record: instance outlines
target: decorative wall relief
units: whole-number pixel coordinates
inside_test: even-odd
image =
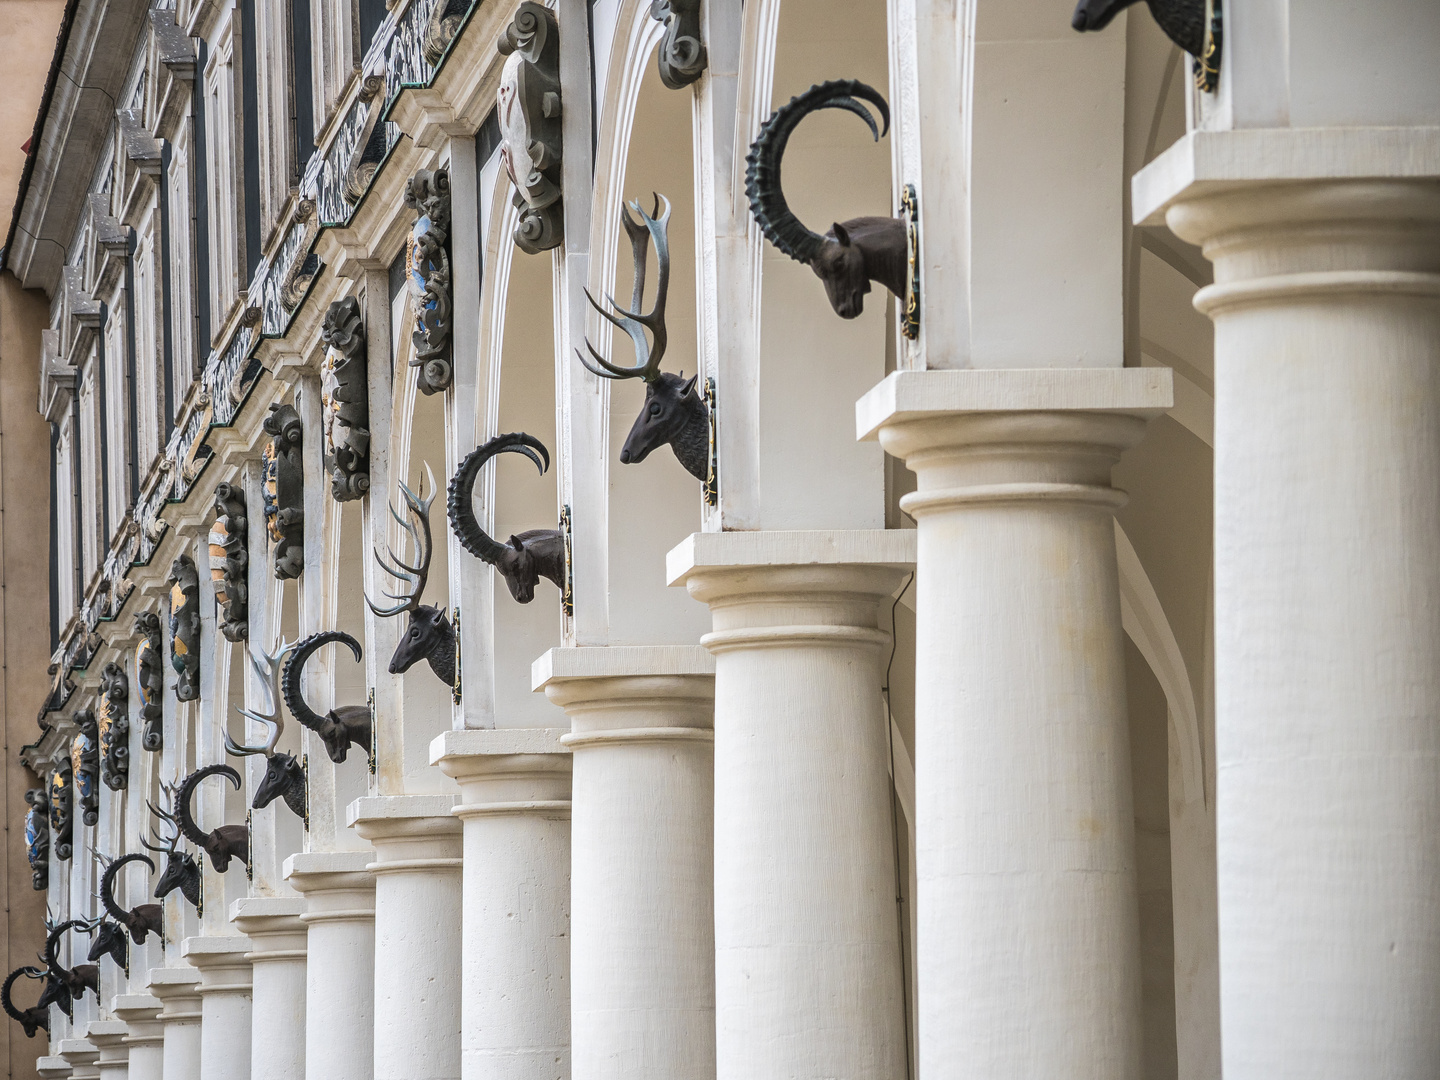
[[[668,444],[684,468],[703,483],[709,470],[710,416],[707,408],[696,388],[698,374],[689,379],[659,370],[668,343],[665,316],[669,277],[668,224],[672,210],[668,199],[655,195],[655,216],[645,213],[636,201],[623,210],[622,223],[631,240],[634,269],[633,310],[626,310],[608,298],[620,317],[608,313],[586,292],[587,299],[601,316],[628,334],[634,345],[637,362],[633,368],[618,367],[602,357],[586,339],[586,346],[594,363],[577,349],[577,355],[587,370],[606,379],[642,378],[646,385],[645,401],[620,453],[621,463],[641,463],[657,447]],[[653,239],[658,261],[655,303],[650,314],[641,313],[648,247]],[[630,216],[631,208],[643,219],[638,223]]]
[[[300,684],[305,662],[320,648],[329,643],[345,644],[351,651],[357,663],[363,659],[363,651],[358,641],[349,634],[339,631],[327,631],[309,635],[291,648],[283,669],[281,688],[286,705],[300,724],[318,735],[325,745],[329,758],[336,763],[344,763],[351,745],[359,745],[369,753],[372,743],[372,709],[370,704],[336,706],[322,716],[313,710],[305,700]]]
[[[329,305],[322,328],[322,339],[327,347],[321,365],[321,405],[324,465],[331,476],[332,495],[339,502],[361,499],[370,489],[369,469],[368,390],[365,333],[358,300],[354,297],[346,297]]]
[[[99,761],[98,732],[95,714],[89,709],[77,711],[73,717],[79,729],[71,739],[70,756],[75,798],[82,812],[82,823],[88,827],[98,823],[98,787]]]
[[[839,80],[816,84],[777,110],[763,125],[747,156],[746,191],[752,214],[763,233],[779,251],[810,267],[823,283],[833,310],[844,319],[858,317],[872,281],[887,287],[901,302],[906,298],[907,252],[905,221],[899,218],[859,217],[836,224],[823,236],[806,228],[790,210],[781,186],[781,164],[788,139],[803,118],[819,109],[836,108],[854,113],[867,123],[876,141],[889,129],[889,108],[880,92],[856,80]],[[874,104],[883,120],[884,130],[880,129],[859,98]]]
[[[177,700],[190,701],[199,698],[200,664],[200,626],[198,573],[192,559],[182,554],[174,562],[168,579],[171,584],[170,597],[170,658],[172,667],[178,676],[175,688]]]
[[[251,808],[259,811],[281,796],[290,810],[308,824],[307,787],[305,770],[293,755],[277,751],[276,747],[283,732],[284,723],[281,705],[280,672],[282,658],[290,647],[282,643],[276,655],[264,653],[257,657],[252,651],[251,664],[268,689],[269,711],[264,713],[242,708],[238,710],[241,714],[262,724],[270,730],[266,743],[256,746],[237,744],[226,731],[224,738],[225,750],[233,756],[265,755],[266,772],[257,788]]]
[[[102,671],[98,729],[101,775],[106,786],[113,790],[120,790],[128,786],[129,753],[128,680],[123,667],[109,662]]]
[[[452,306],[451,270],[448,249],[450,222],[450,181],[447,169],[420,170],[406,183],[405,205],[419,212],[406,247],[406,267],[417,324],[412,336],[415,352],[409,366],[418,368],[418,388],[427,395],[443,391],[450,386],[453,374],[451,356]]]
[[[521,213],[513,234],[517,245],[531,255],[558,246],[564,239],[560,164],[562,156],[558,23],[554,14],[533,0],[525,0],[497,43],[498,52],[508,57],[503,67],[497,97],[497,116],[501,132],[501,161],[515,189],[513,203]]]
[[[262,428],[272,437],[263,451],[265,513],[267,533],[275,547],[275,577],[282,580],[298,578],[304,567],[303,532],[303,469],[301,457],[303,425],[297,412],[291,405],[273,404]]]
[[[906,246],[906,289],[901,320],[901,329],[904,337],[910,340],[918,340],[920,325],[920,294],[919,217],[918,196],[914,184],[905,184],[901,200],[901,216],[905,224]]]
[[[408,626],[393,655],[388,669],[391,674],[402,674],[421,659],[426,660],[433,672],[448,686],[454,687],[456,668],[456,634],[444,608],[421,604],[433,552],[433,541],[428,514],[435,497],[423,498],[424,483],[418,495],[402,482],[398,484],[406,506],[408,520],[402,520],[392,504],[392,513],[407,535],[413,563],[405,562],[391,550],[388,560],[375,548],[375,557],[387,572],[409,587],[404,595],[387,594],[400,602],[387,608],[378,607],[367,595],[365,599],[372,612],[380,617],[391,617],[404,613],[409,615]],[[426,472],[433,492],[435,485],[433,474],[427,463]]]
[[[249,867],[249,828],[245,825],[221,825],[208,832],[200,828],[194,818],[191,803],[194,791],[202,780],[215,774],[227,778],[236,791],[242,788],[242,779],[235,769],[225,764],[213,764],[196,769],[181,782],[175,800],[176,821],[183,836],[207,854],[216,873],[225,873],[234,857]]]
[[[244,490],[239,486],[223,482],[216,485],[214,500],[216,518],[210,529],[208,541],[210,570],[216,598],[219,630],[230,642],[248,639],[248,519]]]
[[[44,892],[48,887],[48,877],[50,842],[49,821],[49,800],[46,785],[26,790],[24,798],[29,807],[25,818],[24,835],[27,859],[32,871],[32,889]]]
[[[700,17],[701,0],[652,0],[650,12],[652,18],[666,24],[666,32],[657,50],[658,69],[663,83],[670,89],[680,89],[697,81],[708,65],[707,53],[702,41],[702,29]]]
[[[1147,5],[1156,22],[1169,39],[1193,57],[1192,65],[1196,88],[1206,92],[1214,92],[1218,86],[1223,39],[1223,17],[1221,0],[1147,0]],[[1138,0],[1079,0],[1072,16],[1072,28],[1078,31],[1098,31],[1106,28],[1120,11],[1135,4]]]
[[[437,65],[457,32],[471,0],[436,0],[426,23],[423,50],[425,61],[431,65]]]
[[[162,633],[159,617],[150,611],[136,614],[135,629],[141,636],[135,652],[137,686],[140,702],[140,716],[144,723],[142,745],[146,751],[157,752],[163,748],[163,709],[162,704],[163,684]]]
[[[54,857],[61,860],[69,860],[72,853],[72,802],[73,774],[67,755],[66,759],[50,772],[48,800]]]
[[[494,541],[481,526],[473,509],[473,486],[484,464],[503,452],[519,453],[535,463],[542,475],[548,470],[550,461],[547,448],[537,439],[521,432],[500,435],[477,447],[462,461],[448,488],[447,510],[451,526],[461,544],[471,555],[496,568],[505,579],[513,598],[520,603],[531,603],[539,577],[545,577],[563,591],[565,568],[563,539],[559,530],[530,530],[510,536],[507,544]]]

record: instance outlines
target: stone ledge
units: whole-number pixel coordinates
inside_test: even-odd
[[[891,566],[908,570],[916,560],[916,534],[914,530],[890,530],[745,531],[694,533],[671,550],[666,557],[667,582],[672,586],[682,585],[694,571],[736,569],[751,567],[858,566]]]
[[[702,647],[697,646],[625,646],[552,648],[532,663],[532,690],[541,691],[551,681],[642,676],[714,675],[715,663],[712,655]]]
[[[439,765],[443,759],[462,757],[530,755],[569,753],[560,743],[561,737],[569,732],[567,728],[497,728],[452,730],[437,736],[430,745],[430,761],[432,765]]]
[[[346,807],[346,825],[352,827],[363,821],[398,821],[417,818],[448,818],[458,798],[453,794],[428,794],[424,795],[368,796],[356,799]]]

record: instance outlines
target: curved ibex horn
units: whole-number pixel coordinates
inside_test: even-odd
[[[358,641],[350,635],[342,631],[326,631],[315,633],[301,640],[291,649],[284,666],[281,687],[284,701],[291,713],[303,727],[318,732],[323,728],[326,719],[314,711],[304,699],[300,684],[301,673],[310,656],[324,646],[331,643],[343,644],[349,647],[357,663],[363,660],[363,650]]]
[[[855,113],[865,121],[877,141],[888,129],[890,120],[888,106],[884,98],[876,89],[856,80],[835,80],[814,85],[777,110],[763,125],[747,156],[746,191],[752,213],[763,233],[777,249],[797,261],[809,263],[827,243],[827,239],[804,226],[789,208],[782,189],[781,164],[788,139],[805,115],[823,108],[837,108]],[[885,129],[879,131],[872,115],[857,98],[873,103],[880,114]]]
[[[200,782],[211,775],[220,775],[226,777],[237,791],[242,787],[242,778],[233,767],[223,763],[205,766],[193,772],[182,781],[175,800],[175,818],[183,836],[192,842],[203,847],[211,834],[200,829],[193,817],[190,804],[194,791]]]
[[[547,448],[537,439],[523,432],[499,435],[471,451],[463,460],[449,484],[447,496],[447,514],[457,538],[466,551],[488,564],[495,565],[503,556],[507,546],[494,540],[482,529],[474,512],[472,498],[473,486],[483,465],[498,454],[505,452],[519,453],[531,460],[543,475],[549,468],[550,458]]]
[[[130,913],[120,907],[113,894],[114,882],[120,868],[131,861],[140,861],[146,864],[152,873],[155,869],[154,863],[149,857],[139,853],[130,853],[108,862],[99,886],[99,896],[106,912],[123,924],[128,921]]]

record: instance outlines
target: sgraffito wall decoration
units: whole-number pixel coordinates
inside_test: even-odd
[[[497,114],[501,135],[501,162],[514,188],[513,202],[520,215],[512,236],[520,249],[533,254],[559,246],[563,240],[563,223],[561,177],[562,144],[558,22],[555,15],[534,0],[524,0],[496,46],[506,57],[497,94]]]
[[[170,658],[172,667],[179,676],[175,685],[177,699],[184,702],[199,698],[200,666],[200,640],[199,581],[195,563],[187,556],[181,555],[174,562],[168,579],[171,585],[170,596]]]
[[[366,338],[358,299],[346,297],[331,304],[322,325],[322,339],[327,347],[321,365],[321,405],[324,465],[331,478],[332,497],[341,502],[361,499],[369,490],[369,424]]]
[[[136,615],[135,628],[140,637],[135,652],[136,676],[141,718],[144,723],[142,746],[146,751],[157,752],[163,749],[163,709],[162,705],[163,677],[162,631],[159,617],[154,612],[141,612]]]
[[[95,714],[89,709],[79,711],[73,715],[78,728],[71,741],[70,758],[75,799],[81,811],[83,825],[90,826],[97,824],[99,819],[98,788],[99,758],[97,724]]]
[[[299,413],[291,405],[275,404],[270,406],[270,414],[263,423],[263,430],[272,437],[263,450],[265,516],[267,534],[275,547],[275,577],[282,580],[298,578],[304,569],[303,526],[303,468],[301,455],[303,426]]]
[[[406,270],[417,325],[412,335],[415,353],[409,364],[417,368],[418,390],[428,395],[443,391],[450,386],[453,373],[451,355],[452,309],[451,269],[448,248],[451,210],[450,201],[450,179],[447,169],[418,171],[406,184],[405,205],[419,212],[406,246]]]
[[[106,786],[114,791],[128,787],[129,753],[128,682],[125,671],[118,663],[108,663],[102,671],[98,728],[101,777]]]
[[[243,490],[237,485],[223,482],[217,484],[214,498],[215,520],[210,529],[208,540],[210,570],[216,597],[219,630],[230,642],[248,639],[248,551],[246,545],[248,522],[246,501]]]

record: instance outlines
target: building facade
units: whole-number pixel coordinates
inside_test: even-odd
[[[40,1076],[115,1080],[652,1080],[1432,1077],[1440,1067],[1440,789],[1430,768],[1440,753],[1440,379],[1440,8],[1420,0],[1159,3],[885,0],[68,0],[3,252],[4,293],[29,304],[35,333],[0,335],[0,370],[39,405],[23,422],[5,394],[3,455],[25,423],[28,532],[18,534],[5,467],[5,581],[22,565],[27,619],[5,602],[6,657],[32,650],[25,701],[5,682],[13,772],[33,776],[25,818],[10,797],[11,912],[24,892],[41,960],[16,955],[4,995],[12,1045],[30,1033]]]

